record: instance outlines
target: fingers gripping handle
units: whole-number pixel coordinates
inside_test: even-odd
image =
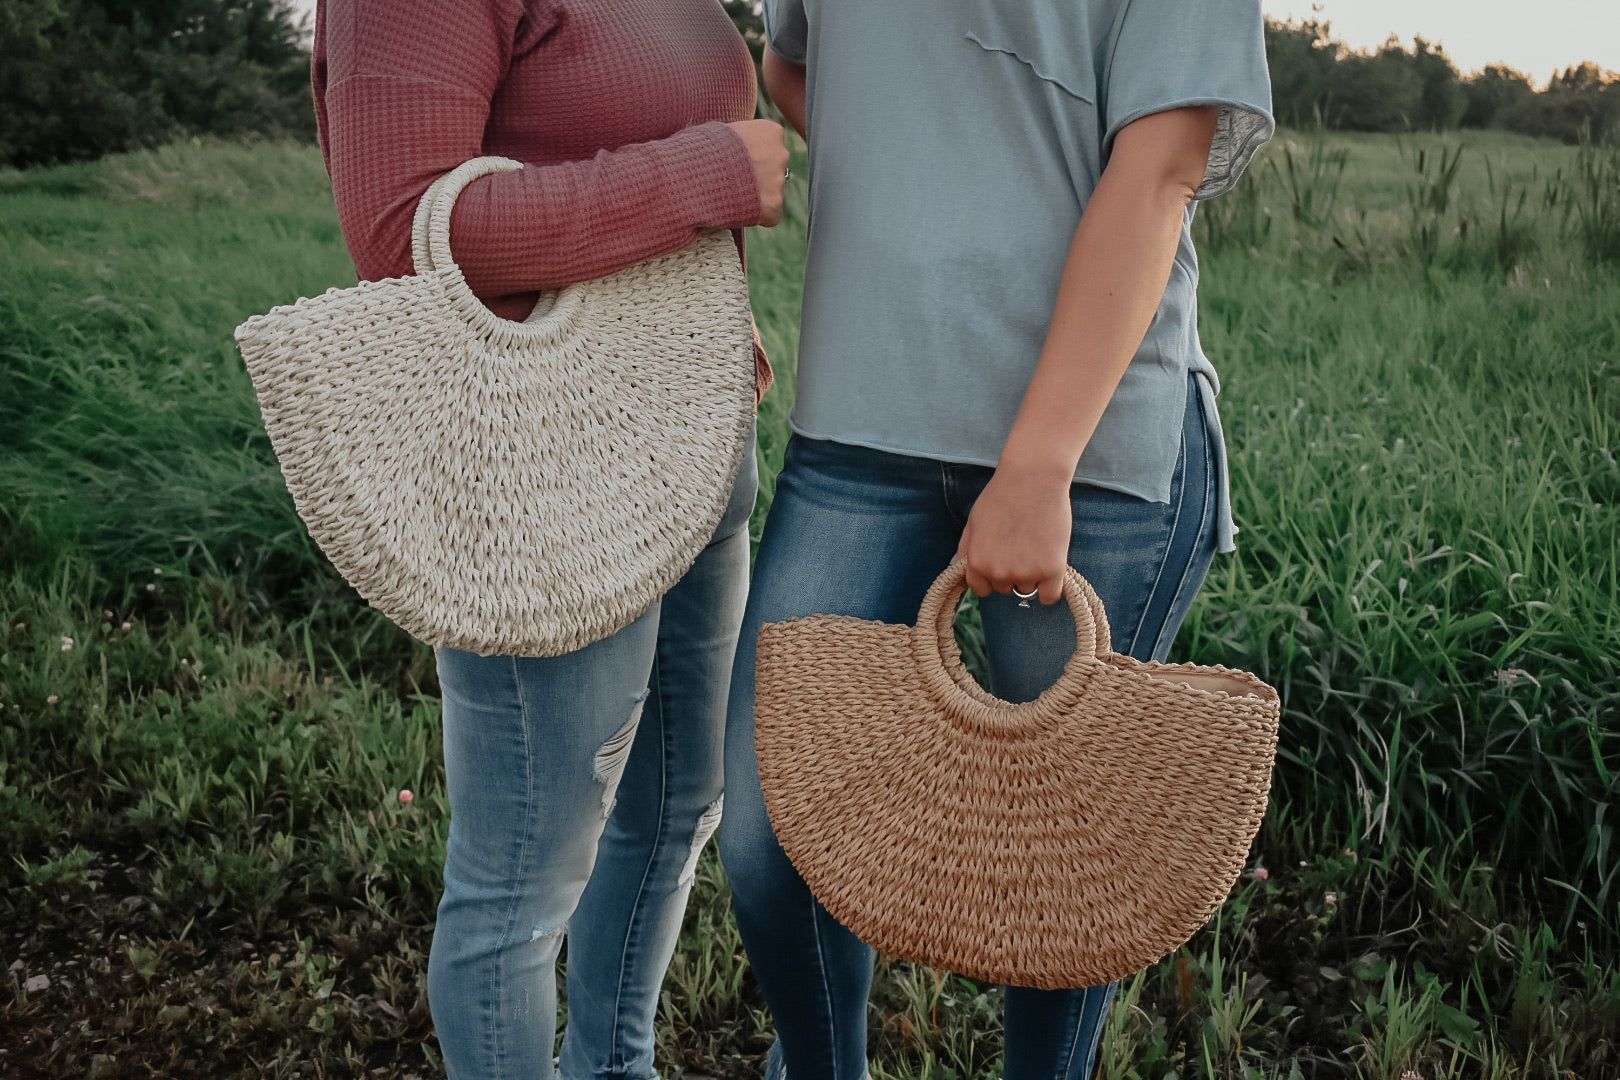
[[[1077,649],[1058,681],[1035,701],[1018,704],[998,700],[981,690],[964,671],[953,633],[957,603],[965,590],[965,562],[953,562],[936,580],[923,601],[914,632],[914,653],[923,677],[949,715],[976,726],[997,728],[1004,731],[1033,730],[1059,716],[1084,689],[1097,665],[1098,658],[1110,654],[1111,633],[1104,607],[1089,583],[1071,567],[1066,571],[1064,593],[1076,626]]]
[[[1077,634],[1077,649],[1081,654],[1099,656],[1110,652],[1111,632],[1104,607],[1089,583],[1071,567],[1066,567],[1063,595],[1073,615]],[[942,646],[954,638],[953,626],[958,602],[966,590],[966,561],[958,560],[941,573],[925,597],[919,613],[918,625],[935,626]]]

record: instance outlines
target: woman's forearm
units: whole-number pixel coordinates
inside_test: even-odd
[[[1069,489],[1080,458],[1153,319],[1165,291],[1189,203],[1203,178],[1217,115],[1215,108],[1189,108],[1154,114],[1128,125],[1116,137],[1113,152],[1072,239],[1042,354],[992,478],[971,510],[957,554],[967,560],[967,582],[978,595],[1034,588],[1046,604],[1061,597],[1073,525]]]
[[[1130,124],[1117,135],[1113,153],[1073,237],[1042,354],[1001,457],[999,467],[1067,488],[1080,458],[1118,384],[1141,343],[1164,294],[1182,230],[1185,210],[1202,180],[1218,111],[1211,106],[1156,113]]]
[[[508,72],[523,7],[504,0],[467,0],[463,3],[399,5],[388,0],[332,0],[322,8],[322,31],[312,69],[322,135],[340,223],[361,278],[372,280],[411,274],[411,225],[418,200],[434,180],[483,151],[492,108]],[[484,178],[471,185],[455,208],[452,232],[457,259],[477,296],[497,297],[590,280],[689,245],[704,230],[750,226],[770,219],[745,125],[765,124],[748,118],[730,126],[719,118],[660,136],[652,128],[639,128],[640,138],[603,141],[599,151]],[[731,107],[753,111],[752,77],[740,44],[716,48],[700,78],[748,86]],[[544,156],[556,131],[583,130],[631,111],[583,108],[571,124],[548,120],[550,136],[524,136],[525,154]],[[578,63],[583,78],[608,80],[631,63],[611,64],[605,55]],[[509,114],[541,99],[532,80],[545,58],[534,57],[526,96],[502,105]],[[735,31],[722,17],[714,28],[718,42]],[[656,34],[648,29],[639,48],[652,57]],[[651,82],[682,70],[673,65]]]

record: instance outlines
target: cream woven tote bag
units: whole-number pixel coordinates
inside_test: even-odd
[[[488,156],[467,162],[435,183],[418,204],[413,233],[416,275],[328,291],[249,319],[235,330],[266,426],[299,514],[334,566],[371,604],[426,643],[482,653],[547,656],[573,651],[623,628],[663,595],[688,569],[719,523],[751,436],[755,381],[748,286],[730,235],[709,235],[686,249],[547,296],[523,324],[496,317],[473,296],[450,252],[452,206],[467,183],[490,172],[522,169],[518,161]]]
[[[760,630],[757,659],[756,750],[766,806],[778,840],[818,900],[857,936],[892,955],[977,978],[1044,989],[1098,985],[1143,969],[1184,943],[1212,916],[1239,877],[1266,806],[1278,730],[1279,696],[1256,676],[1226,668],[1144,663],[1112,652],[1106,613],[1088,582],[1070,569],[1065,593],[1077,627],[1078,650],[1055,685],[1030,704],[1008,704],[983,691],[963,668],[951,627],[965,578],[961,562],[947,569],[926,595],[915,628],[825,615],[766,625]]]

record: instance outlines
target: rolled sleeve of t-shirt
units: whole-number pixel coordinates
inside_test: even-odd
[[[1124,126],[1147,115],[1179,107],[1216,105],[1220,111],[1204,179],[1194,196],[1199,200],[1211,198],[1231,189],[1257,150],[1274,132],[1269,75],[1265,57],[1263,18],[1258,0],[1128,0],[1114,26],[1103,82],[1104,154],[1111,152],[1114,137]]]
[[[803,66],[806,62],[808,47],[808,30],[807,19],[802,0],[765,0],[763,7],[763,17],[767,40],[772,50],[784,59]]]

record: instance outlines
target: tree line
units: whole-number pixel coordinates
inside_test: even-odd
[[[314,138],[315,126],[309,88],[309,58],[296,11],[287,0],[0,0],[0,165],[22,166],[95,157],[188,136]]]
[[[1493,128],[1556,138],[1567,143],[1620,141],[1620,79],[1591,63],[1577,64],[1553,75],[1545,89],[1537,91],[1525,74],[1497,64],[1464,78],[1441,47],[1418,36],[1409,49],[1393,37],[1375,51],[1354,51],[1332,37],[1328,21],[1310,19],[1286,22],[1267,20],[1265,36],[1278,123],[1295,127],[1320,125],[1341,130],[1392,132]]]
[[[17,167],[95,157],[188,136],[314,138],[305,31],[290,0],[0,0],[0,164]],[[1375,51],[1354,51],[1332,37],[1328,21],[1268,21],[1265,33],[1278,122],[1288,126],[1388,132],[1493,127],[1566,141],[1620,142],[1620,80],[1589,63],[1567,68],[1539,92],[1525,75],[1500,65],[1464,78],[1440,46],[1417,37],[1409,48],[1393,38]],[[758,58],[764,34],[753,0],[721,0]]]

